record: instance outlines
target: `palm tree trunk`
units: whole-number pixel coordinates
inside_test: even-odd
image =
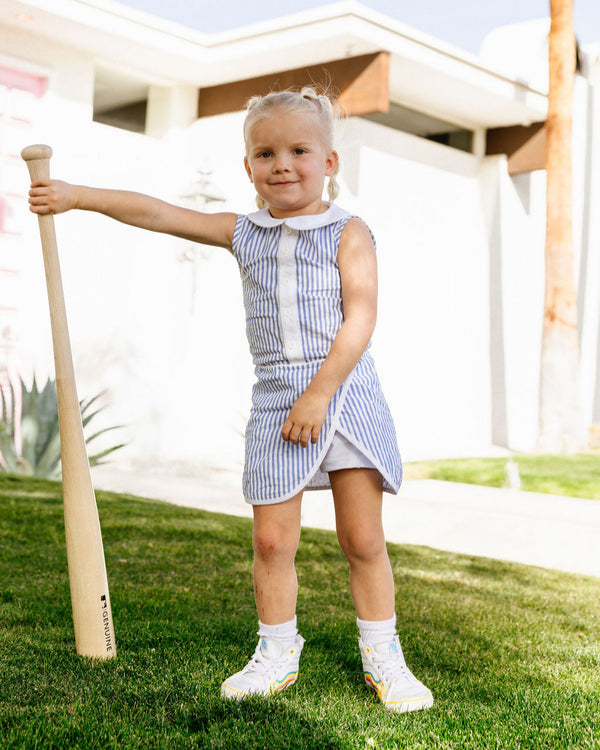
[[[573,24],[573,0],[550,0],[551,20],[549,48],[550,82],[548,107],[546,151],[547,195],[544,321],[542,343],[538,450],[553,453],[573,452],[584,448],[587,442],[580,397],[579,364],[579,346],[577,326],[577,303],[574,283],[572,209],[572,165],[571,150],[572,128],[572,104],[576,54]]]

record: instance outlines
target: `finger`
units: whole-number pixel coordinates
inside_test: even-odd
[[[294,425],[290,433],[289,439],[293,444],[298,445],[302,430],[301,426]]]
[[[33,188],[40,187],[48,187],[50,184],[50,179],[45,178],[41,178],[37,180],[36,180],[31,183],[31,187]]]
[[[314,445],[318,440],[321,428],[319,427],[313,427],[311,434],[311,441]]]
[[[39,203],[40,201],[47,202],[49,197],[46,191],[40,192],[42,191],[35,191],[31,190],[29,194],[29,201],[36,201]]]
[[[284,424],[281,431],[281,435],[283,440],[288,441],[290,440],[290,433],[294,424],[288,418]]]
[[[30,201],[30,211],[37,213],[51,213],[52,209],[48,203],[44,201],[40,202],[41,201]]]
[[[304,448],[306,448],[308,444],[310,437],[310,428],[304,428],[300,434],[299,437],[299,444]]]

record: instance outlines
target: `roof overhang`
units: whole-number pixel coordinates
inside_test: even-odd
[[[134,10],[111,0],[0,0],[2,25],[20,29],[85,52],[100,64],[119,65],[165,83],[181,83],[203,88],[329,61],[384,51],[390,54],[390,101],[470,129],[528,124],[545,120],[547,108],[546,94],[485,65],[476,57],[350,0],[218,34],[207,34]]]

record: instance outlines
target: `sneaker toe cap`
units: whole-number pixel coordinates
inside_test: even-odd
[[[396,690],[392,689],[383,702],[388,709],[399,712],[406,712],[433,707],[433,697],[429,689],[425,687],[422,683],[416,683],[409,688],[411,689]]]

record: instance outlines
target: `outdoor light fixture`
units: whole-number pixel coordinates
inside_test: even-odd
[[[180,203],[186,207],[203,212],[210,203],[222,203],[226,201],[225,194],[212,178],[213,170],[198,168],[197,177],[184,191],[179,197]],[[188,243],[187,247],[178,255],[178,261],[183,263],[188,262],[192,264],[192,285],[191,292],[190,313],[194,315],[196,292],[196,265],[199,260],[207,260],[212,256],[213,248],[195,243]]]

